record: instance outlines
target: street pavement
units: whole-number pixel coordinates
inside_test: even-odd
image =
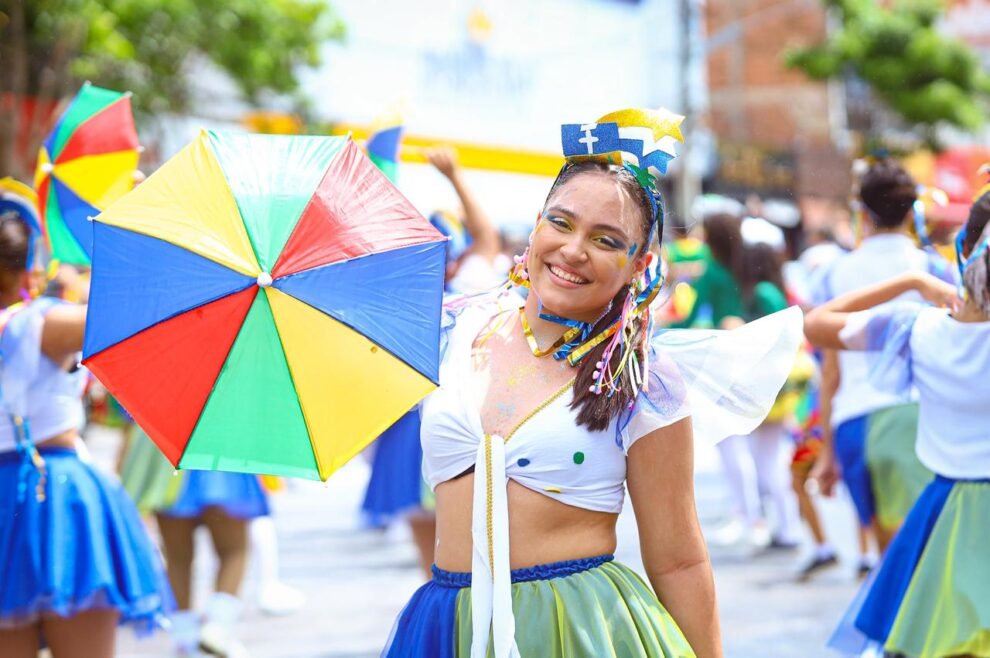
[[[280,617],[264,616],[254,606],[255,582],[250,567],[243,593],[247,608],[239,629],[240,637],[255,658],[367,658],[378,656],[398,612],[422,581],[412,543],[403,527],[384,532],[362,529],[357,512],[368,474],[367,463],[359,456],[324,484],[293,480],[286,491],[273,495],[276,524],[279,530],[282,581],[306,594],[307,605],[296,614]],[[807,557],[810,544],[799,551],[780,554],[756,553],[746,546],[711,546],[727,658],[824,658],[837,655],[823,648],[831,628],[855,593],[854,518],[847,502],[840,499],[820,501],[825,524],[843,559],[842,564],[807,583],[796,583],[795,574]],[[729,505],[714,449],[698,450],[696,483],[700,518],[707,536],[718,535],[726,522]],[[120,658],[144,658],[170,655],[167,637],[162,633],[140,641],[124,630],[119,639]],[[642,573],[634,520],[629,505],[620,517],[618,558]],[[207,537],[201,535],[195,572],[196,601],[202,603],[208,595],[214,564]],[[113,432],[96,430],[87,437],[96,460],[103,465],[111,463],[118,439]]]

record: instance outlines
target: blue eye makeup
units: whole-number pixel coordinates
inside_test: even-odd
[[[612,250],[622,250],[626,249],[626,242],[622,240],[607,234],[599,234],[592,237],[593,242],[602,247]],[[561,230],[567,231],[574,230],[570,220],[559,215],[552,214],[552,211],[543,215],[541,219]],[[635,251],[636,246],[635,244],[632,251]]]
[[[612,237],[606,236],[602,236],[596,239],[599,243],[612,249],[621,249],[624,245],[620,242]]]

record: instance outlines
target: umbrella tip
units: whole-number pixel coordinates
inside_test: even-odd
[[[54,169],[54,166],[52,162],[47,162],[41,165],[41,169],[44,173],[48,174],[52,173]]]
[[[263,272],[257,276],[257,285],[262,288],[267,288],[271,286],[273,282],[271,275],[267,272]]]

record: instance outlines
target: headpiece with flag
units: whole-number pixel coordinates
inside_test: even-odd
[[[38,209],[38,200],[34,191],[27,185],[11,177],[0,178],[0,215],[9,212],[14,212],[27,224],[31,237],[29,244],[26,264],[29,269],[35,265],[38,254],[37,244],[42,232]]]
[[[140,148],[132,113],[130,94],[105,89],[86,83],[66,109],[43,144],[39,154],[35,182],[43,224],[54,258],[62,262],[77,265],[89,265],[92,257],[92,231],[89,220],[133,188]]]
[[[625,109],[607,114],[590,124],[564,124],[561,129],[563,152],[569,164],[585,161],[595,161],[627,166],[636,174],[642,184],[655,184],[657,178],[666,174],[668,162],[676,156],[675,141],[684,141],[680,128],[684,117],[665,110]]]

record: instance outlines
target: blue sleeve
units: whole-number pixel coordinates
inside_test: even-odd
[[[929,249],[928,253],[928,273],[936,277],[945,282],[955,286],[959,284],[959,277],[957,269],[939,253]]]
[[[849,349],[867,351],[871,353],[870,381],[879,387],[896,392],[904,392],[910,389],[912,382],[910,341],[913,328],[919,314],[926,306],[916,302],[893,302],[867,310],[849,314],[839,337]]]
[[[809,301],[812,306],[819,306],[829,301],[835,296],[832,287],[831,281],[835,263],[842,257],[840,256],[827,265],[823,266],[810,277],[809,282]]]

